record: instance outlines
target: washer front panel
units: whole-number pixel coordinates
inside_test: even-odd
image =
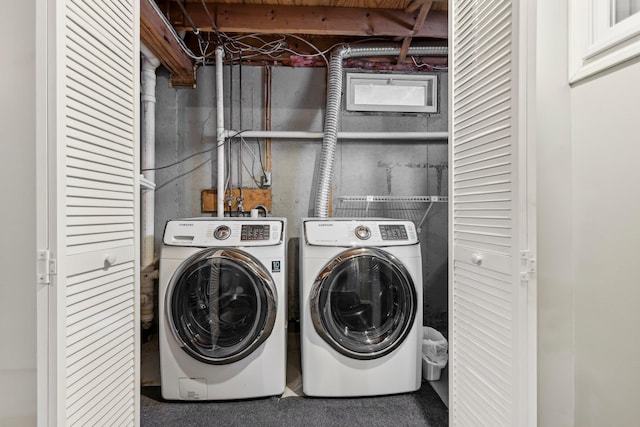
[[[313,246],[381,247],[414,245],[418,243],[418,238],[414,222],[399,220],[345,219],[330,218],[332,219],[310,219],[304,220],[304,237],[307,244]]]
[[[400,261],[387,252],[373,248],[358,248],[342,252],[326,265],[317,277],[311,290],[310,299],[311,316],[315,330],[329,345],[342,354],[355,359],[375,359],[391,353],[401,345],[409,333],[417,313],[417,295],[414,283],[409,274]]]
[[[197,219],[173,220],[166,223],[163,241],[165,245],[174,246],[201,247],[225,247],[274,246],[282,243],[284,238],[284,221],[271,219],[254,219],[244,218],[236,220],[226,219],[208,218],[204,219]]]
[[[177,341],[186,352],[199,361],[211,364],[228,364],[241,359],[252,353],[271,334],[275,320],[277,307],[277,293],[274,282],[266,269],[251,255],[241,250],[229,248],[204,249],[185,260],[172,277],[167,290],[165,303],[168,325]]]

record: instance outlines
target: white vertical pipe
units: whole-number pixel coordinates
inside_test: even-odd
[[[156,70],[160,62],[143,43],[140,47],[143,57],[141,72],[142,77],[141,82],[142,118],[141,137],[141,166],[145,180],[153,184],[155,177],[155,138]],[[141,317],[143,328],[149,328],[154,317],[153,307],[154,281],[155,273],[153,269],[155,255],[154,250],[155,241],[154,218],[155,190],[151,188],[141,189],[141,261],[140,265],[142,274],[140,287]]]
[[[153,183],[155,179],[155,138],[155,109],[156,99],[155,95],[156,83],[156,69],[159,65],[159,60],[141,43],[141,50],[143,54],[141,90],[142,110],[142,118],[143,124],[141,138],[142,143],[141,152],[141,166],[144,178]],[[154,191],[150,189],[143,189],[141,200],[141,227],[142,231],[141,258],[141,270],[154,263]]]
[[[223,62],[224,52],[222,47],[218,46],[215,51],[216,71],[216,96],[217,104],[216,108],[217,116],[217,217],[224,217],[225,176],[224,151],[225,134],[224,123],[223,80]]]

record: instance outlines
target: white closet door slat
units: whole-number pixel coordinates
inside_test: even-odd
[[[93,129],[83,124],[69,124],[67,128],[67,135],[70,141],[71,146],[75,147],[77,141],[93,145],[97,149],[89,150],[98,154],[102,153],[108,157],[113,157],[122,160],[132,160],[133,152],[133,148],[127,145],[128,143],[125,139],[123,144],[113,144],[119,140],[115,138],[108,138],[96,129]]]
[[[528,333],[527,317],[526,289],[521,282],[522,255],[528,244],[523,237],[523,208],[526,204],[526,194],[522,190],[527,171],[520,170],[525,152],[520,138],[526,117],[521,106],[522,71],[521,40],[522,35],[520,2],[512,0],[453,0],[450,4],[450,159],[450,323],[450,426],[524,426],[530,419],[527,406],[530,387],[522,381],[528,376],[523,336]]]
[[[67,227],[76,226],[101,225],[131,223],[131,219],[129,215],[117,216],[107,216],[103,215],[101,216],[90,216],[92,217],[83,216],[69,217],[67,223]]]
[[[139,359],[136,351],[139,331],[138,287],[139,263],[135,254],[140,249],[137,229],[138,189],[139,29],[139,0],[65,0],[58,3],[58,79],[58,144],[60,149],[58,178],[61,182],[63,198],[59,204],[58,246],[61,254],[58,296],[60,302],[58,322],[62,387],[57,398],[57,424],[72,426],[99,425],[136,425],[139,421],[138,375]]]

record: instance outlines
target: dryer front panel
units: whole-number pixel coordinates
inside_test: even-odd
[[[211,364],[228,364],[242,359],[257,349],[272,332],[276,316],[277,306],[277,293],[275,285],[269,273],[256,258],[243,251],[231,248],[204,249],[184,261],[172,277],[167,290],[165,303],[168,325],[175,338],[184,350],[195,359]]]
[[[325,341],[341,354],[357,359],[375,359],[391,353],[401,345],[409,333],[417,313],[417,292],[411,276],[399,260],[387,252],[374,248],[357,248],[342,252],[326,265],[317,277],[311,290],[310,299],[311,316],[315,330]]]

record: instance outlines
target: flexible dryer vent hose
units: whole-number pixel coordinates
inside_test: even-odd
[[[377,45],[362,45],[356,46],[342,45],[336,48],[332,52],[329,64],[327,90],[327,101],[325,114],[324,133],[319,166],[318,183],[315,201],[315,217],[326,218],[330,215],[328,211],[331,184],[339,124],[340,110],[343,82],[343,59],[355,57],[399,56],[401,49],[398,45]],[[415,46],[409,48],[407,54],[421,56],[446,56],[449,48],[438,46]]]

